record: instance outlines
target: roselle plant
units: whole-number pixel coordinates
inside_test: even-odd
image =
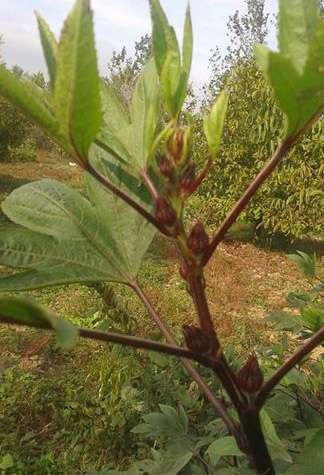
[[[278,53],[260,45],[255,48],[256,59],[273,89],[274,95],[286,119],[281,141],[275,152],[236,203],[213,235],[209,236],[200,220],[186,227],[184,223],[185,206],[206,175],[219,147],[228,101],[226,90],[221,92],[204,121],[204,130],[209,150],[204,167],[198,171],[191,157],[192,131],[182,111],[187,91],[192,58],[192,27],[189,7],[186,13],[181,51],[174,31],[157,0],[150,0],[153,28],[152,35],[153,57],[141,72],[127,108],[98,73],[91,11],[88,0],[77,0],[65,23],[58,43],[45,20],[36,14],[50,81],[49,90],[40,89],[36,84],[19,79],[4,67],[0,66],[0,94],[17,106],[59,144],[84,171],[86,183],[86,196],[54,180],[47,179],[30,183],[15,190],[2,202],[2,209],[12,223],[0,229],[0,264],[19,271],[9,273],[0,279],[1,292],[28,290],[54,285],[95,282],[118,282],[129,286],[144,304],[150,317],[159,328],[167,343],[161,343],[129,335],[78,328],[27,300],[19,298],[1,298],[0,317],[2,322],[55,330],[61,344],[71,346],[77,336],[165,353],[180,358],[184,366],[236,441],[238,447],[248,458],[251,470],[258,474],[275,474],[260,421],[260,412],[275,387],[286,374],[324,340],[324,327],[320,328],[265,381],[255,353],[246,356],[246,362],[238,372],[234,371],[225,354],[217,333],[217,318],[211,315],[205,292],[204,269],[231,226],[269,175],[313,124],[322,117],[324,106],[324,24],[315,0],[280,0]],[[197,321],[183,328],[184,344],[180,346],[149,300],[136,277],[146,251],[157,231],[173,242],[178,251],[180,272],[196,310]],[[220,382],[237,416],[209,387],[190,360],[209,369]]]

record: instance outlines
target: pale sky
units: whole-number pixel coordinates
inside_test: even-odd
[[[0,34],[6,42],[1,51],[8,66],[19,65],[28,72],[45,71],[45,68],[33,10],[37,10],[47,20],[57,37],[64,19],[73,4],[73,0],[0,0]],[[148,0],[92,0],[92,7],[94,11],[94,16],[98,57],[100,72],[105,74],[105,66],[111,56],[113,50],[120,50],[124,44],[129,51],[133,51],[134,42],[151,29]],[[194,50],[192,78],[197,85],[202,83],[208,78],[208,60],[210,56],[210,50],[218,46],[224,51],[228,42],[226,35],[226,25],[228,17],[237,10],[244,12],[245,0],[190,0],[193,21],[194,35]],[[182,38],[182,29],[187,0],[160,0],[168,16],[170,23],[175,26],[178,36]],[[268,12],[273,13],[277,11],[278,0],[266,0],[266,8]],[[273,32],[269,39],[270,43],[274,43]]]

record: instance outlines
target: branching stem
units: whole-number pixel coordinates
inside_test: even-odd
[[[227,412],[225,405],[221,400],[217,399],[205,381],[198,372],[187,359],[181,357],[181,362],[188,373],[196,383],[200,390],[224,422],[230,434],[234,436],[238,442],[239,445],[242,445],[241,438],[238,428]],[[155,310],[147,296],[136,281],[132,285],[133,289],[144,304],[153,322],[154,321],[169,344],[176,345],[176,342],[171,332],[166,323],[162,321],[162,320]]]
[[[250,184],[246,190],[233,207],[219,227],[214,236],[204,259],[204,265],[208,262],[210,258],[219,244],[224,238],[229,229],[234,223],[256,192],[265,181],[288,151],[292,145],[292,139],[288,138],[279,145],[271,159],[266,164]]]
[[[134,209],[140,214],[149,222],[157,228],[161,233],[165,235],[169,235],[166,229],[157,221],[153,215],[135,201],[128,195],[121,190],[93,168],[91,164],[87,163],[85,166],[85,171],[87,172],[103,185],[106,188]]]
[[[205,265],[210,259],[218,245],[224,238],[229,229],[234,223],[238,217],[245,208],[251,199],[265,181],[283,158],[305,133],[323,113],[324,108],[324,104],[321,104],[318,109],[297,132],[285,138],[278,146],[272,157],[268,160],[262,169],[252,181],[248,187],[233,207],[219,227],[213,238],[208,251],[205,256],[203,263]]]
[[[319,330],[301,346],[285,361],[262,387],[257,397],[255,402],[258,407],[262,407],[262,406],[269,395],[274,388],[286,374],[306,356],[320,344],[324,341],[324,327]]]

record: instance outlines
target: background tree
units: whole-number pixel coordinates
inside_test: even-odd
[[[225,210],[236,200],[251,178],[262,165],[265,159],[274,149],[283,126],[283,115],[275,103],[272,92],[254,61],[252,54],[254,44],[265,42],[270,19],[265,10],[265,0],[252,1],[246,0],[247,13],[242,15],[238,12],[229,18],[230,45],[223,59],[216,48],[210,60],[211,76],[205,87],[202,111],[217,97],[218,91],[224,88],[229,92],[229,104],[223,139],[220,152],[213,166],[214,173],[210,174],[202,187],[193,205],[193,211],[203,209],[207,220],[211,224],[224,218]],[[270,179],[253,199],[242,218],[265,228],[267,233],[279,232],[291,237],[319,237],[323,231],[320,211],[322,198],[321,185],[323,178],[323,153],[320,138],[323,131],[323,121],[320,121],[305,137],[290,155],[289,159],[280,165]],[[197,139],[195,149],[196,160],[200,163],[206,151],[206,144],[203,136],[201,111],[194,115],[194,128]],[[203,205],[200,197],[209,199],[210,207]]]
[[[151,39],[150,35],[146,34],[137,41],[135,43],[134,56],[129,55],[125,46],[118,52],[114,51],[112,57],[107,65],[108,73],[105,79],[110,85],[114,91],[116,93],[126,102],[128,102],[131,96],[135,83],[142,68],[147,62],[151,55]]]

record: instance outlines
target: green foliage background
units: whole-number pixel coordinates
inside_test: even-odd
[[[203,210],[208,223],[214,225],[224,218],[227,212],[276,148],[283,126],[283,118],[262,75],[253,61],[240,59],[230,71],[225,71],[217,81],[229,90],[229,103],[221,147],[210,172],[194,201],[194,209]],[[324,153],[323,142],[323,120],[317,123],[312,129],[284,160],[254,198],[245,212],[245,219],[262,225],[269,233],[278,232],[294,238],[319,238],[323,233],[323,221],[321,209],[323,205]],[[202,115],[200,111],[193,114],[195,141],[194,155],[197,161],[202,164],[208,152],[202,129]],[[210,82],[208,86],[210,92],[213,86]]]

